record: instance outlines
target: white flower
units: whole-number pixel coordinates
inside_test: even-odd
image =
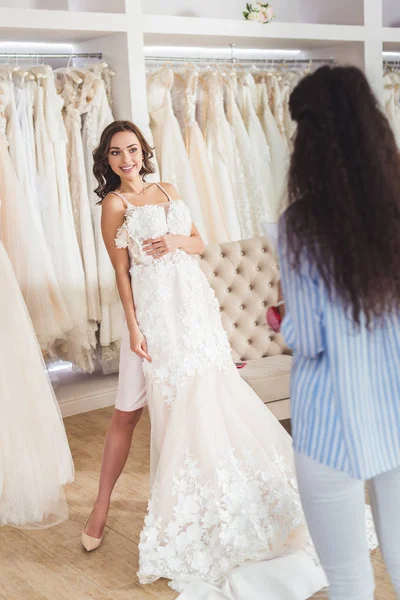
[[[213,559],[210,553],[199,551],[201,552],[196,552],[193,558],[191,565],[194,569],[206,575],[209,571],[213,563]]]
[[[187,531],[188,539],[192,542],[200,542],[200,541],[202,537],[202,531],[201,526],[197,523],[195,523],[188,527]]]
[[[251,21],[259,21],[259,17],[258,12],[250,12],[248,16],[248,20]]]
[[[190,543],[190,540],[189,540],[186,532],[181,532],[176,538],[175,543],[177,552],[180,553],[184,553],[187,547]]]
[[[220,520],[216,512],[217,511],[207,511],[204,516],[203,520],[203,524],[206,529],[209,529],[220,522]]]

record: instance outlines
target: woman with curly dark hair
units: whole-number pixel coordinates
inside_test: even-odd
[[[281,219],[279,249],[286,310],[282,331],[294,354],[292,381],[292,428],[300,492],[310,531],[330,584],[330,598],[336,600],[372,600],[374,596],[373,574],[368,552],[364,516],[364,482],[368,481],[371,504],[383,555],[397,593],[400,599],[400,161],[393,134],[363,73],[355,67],[323,67],[299,83],[290,100],[291,115],[298,125],[289,178],[289,207]]]

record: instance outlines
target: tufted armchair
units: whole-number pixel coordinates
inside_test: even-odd
[[[284,344],[282,336],[270,330],[266,321],[267,307],[275,305],[278,301],[279,266],[265,238],[252,239],[207,246],[200,258],[201,267],[214,290],[219,301],[223,325],[228,334],[234,361],[246,361],[247,365],[239,371],[241,375],[267,405],[275,416],[281,420],[289,418],[289,384],[291,365],[291,357]]]

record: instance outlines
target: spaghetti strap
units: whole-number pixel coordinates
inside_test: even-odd
[[[164,193],[168,200],[168,202],[173,202],[172,198],[170,196],[167,192],[161,185],[160,183],[155,182],[156,186]]]
[[[129,203],[123,195],[116,191],[113,191],[109,193],[111,193],[117,195],[123,201],[127,208],[132,204],[130,203]]]

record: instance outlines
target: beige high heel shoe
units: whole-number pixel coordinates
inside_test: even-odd
[[[93,513],[93,510],[92,512],[88,518],[81,536],[81,542],[83,546],[87,552],[91,552],[99,548],[102,543],[104,535],[104,534],[99,538],[97,538],[90,536],[85,533],[85,530],[90,519]]]

